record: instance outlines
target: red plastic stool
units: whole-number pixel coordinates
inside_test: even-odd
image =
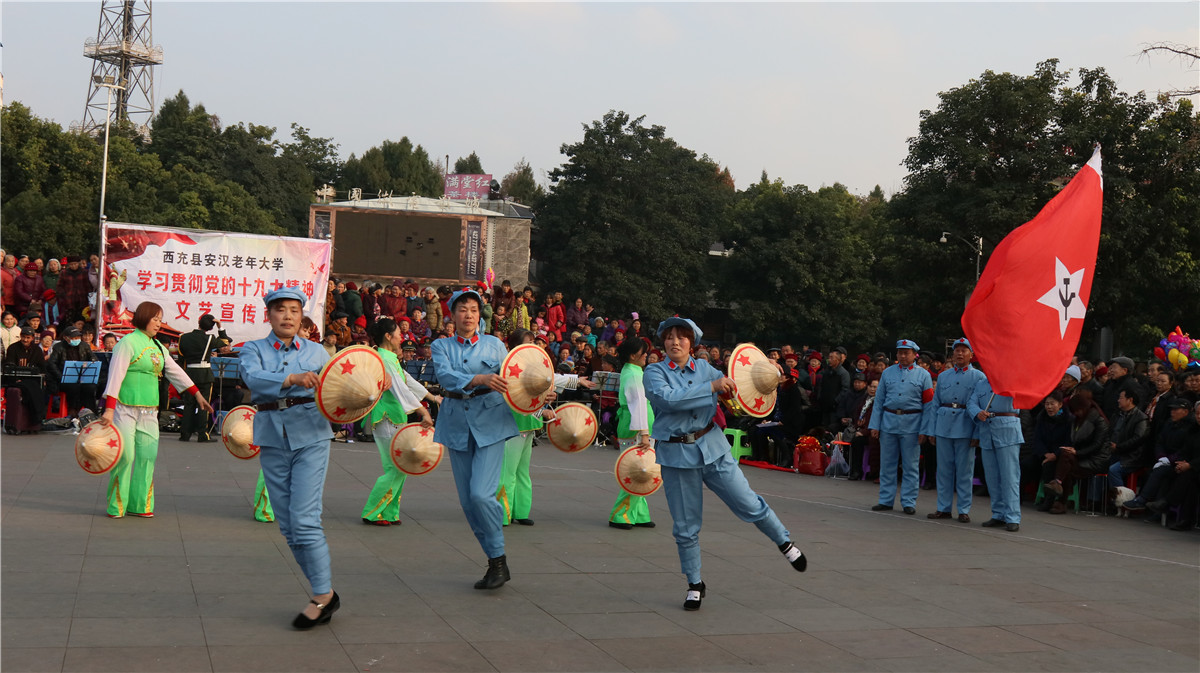
[[[52,395],[48,401],[46,413],[46,419],[51,419],[64,418],[68,417],[69,413],[67,401],[65,393],[60,392],[55,395]]]

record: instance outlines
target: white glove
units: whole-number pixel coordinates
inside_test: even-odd
[[[1170,465],[1169,458],[1163,457],[1158,460],[1154,466],[1155,469],[1156,467]]]

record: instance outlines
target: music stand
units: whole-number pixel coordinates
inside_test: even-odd
[[[222,394],[218,395],[218,405],[214,408],[214,412],[223,410],[224,390],[224,385],[226,380],[231,379],[236,383],[241,381],[240,374],[240,362],[238,357],[211,357],[210,364],[214,378],[214,388],[221,390]]]
[[[86,384],[98,385],[101,366],[100,361],[67,361],[63,363],[63,370],[60,383],[65,384]]]

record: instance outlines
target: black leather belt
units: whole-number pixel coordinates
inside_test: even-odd
[[[460,393],[447,391],[443,392],[443,396],[451,399],[462,400],[477,397],[491,393],[496,391],[489,388],[479,388],[468,394],[464,394]]]
[[[1019,412],[991,412],[991,416],[1006,417],[1019,417]]]
[[[314,397],[305,397],[303,398],[282,398],[276,402],[260,403],[256,405],[258,411],[271,411],[285,409],[294,406],[315,402]]]
[[[680,436],[670,437],[668,442],[675,443],[683,443],[692,444],[710,431],[715,427],[715,423],[711,421],[704,429],[697,432],[687,434]]]
[[[961,409],[965,409],[967,405],[956,403],[944,403],[940,405],[943,408]]]
[[[885,408],[884,411],[894,414],[899,415],[905,415],[922,413],[922,410],[901,410],[889,409]]]

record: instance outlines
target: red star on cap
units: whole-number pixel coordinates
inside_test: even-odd
[[[539,398],[535,396],[535,397],[531,398],[530,403],[530,404],[535,406],[539,404]]]
[[[430,431],[430,430],[426,428],[422,428],[420,431],[420,435],[423,437],[429,436],[428,435]]]
[[[626,484],[630,484],[632,483],[632,479],[628,477],[627,476],[624,480],[625,485]]]
[[[337,407],[333,412],[334,417],[340,417],[346,414],[346,409],[341,407]]]
[[[246,412],[243,416],[244,420],[248,421],[252,420],[254,416],[254,412]]]
[[[522,371],[519,365],[513,364],[515,365],[510,365],[508,375],[511,377],[515,377],[519,376]]]
[[[561,418],[556,418],[551,422],[556,426],[561,426],[562,420]]]
[[[393,451],[393,455],[397,457],[401,456],[403,452],[401,449],[396,449],[394,450]]]
[[[593,417],[589,415],[585,419],[585,426],[589,426],[593,424]]]
[[[117,439],[113,439],[108,441],[108,446],[111,448],[116,448],[119,446],[119,442]]]
[[[92,427],[90,425],[84,429],[84,434],[88,434],[92,431]]]
[[[750,361],[747,355],[744,353],[739,355],[737,359],[737,363],[741,365],[746,366],[750,365]]]
[[[251,451],[255,451],[259,449],[259,445],[249,444],[248,447]]]
[[[339,363],[342,369],[341,374],[351,374],[356,365],[351,362],[342,362],[344,363]]]
[[[754,402],[752,406],[757,410],[761,408],[765,401],[762,397],[757,397]]]
[[[92,466],[90,461],[85,460],[83,464],[84,468],[89,470]]]
[[[642,449],[637,449],[636,454],[639,457],[644,455],[646,450]]]
[[[578,446],[576,443],[573,443],[569,445],[569,449],[572,451],[577,450]]]
[[[552,365],[551,364],[548,358],[544,357],[543,359],[543,363],[545,367],[549,367]]]
[[[426,467],[427,468],[431,466],[431,465],[430,461],[425,461],[422,463],[422,467]]]
[[[654,477],[653,479],[653,483],[657,484],[662,480],[658,477]]]

